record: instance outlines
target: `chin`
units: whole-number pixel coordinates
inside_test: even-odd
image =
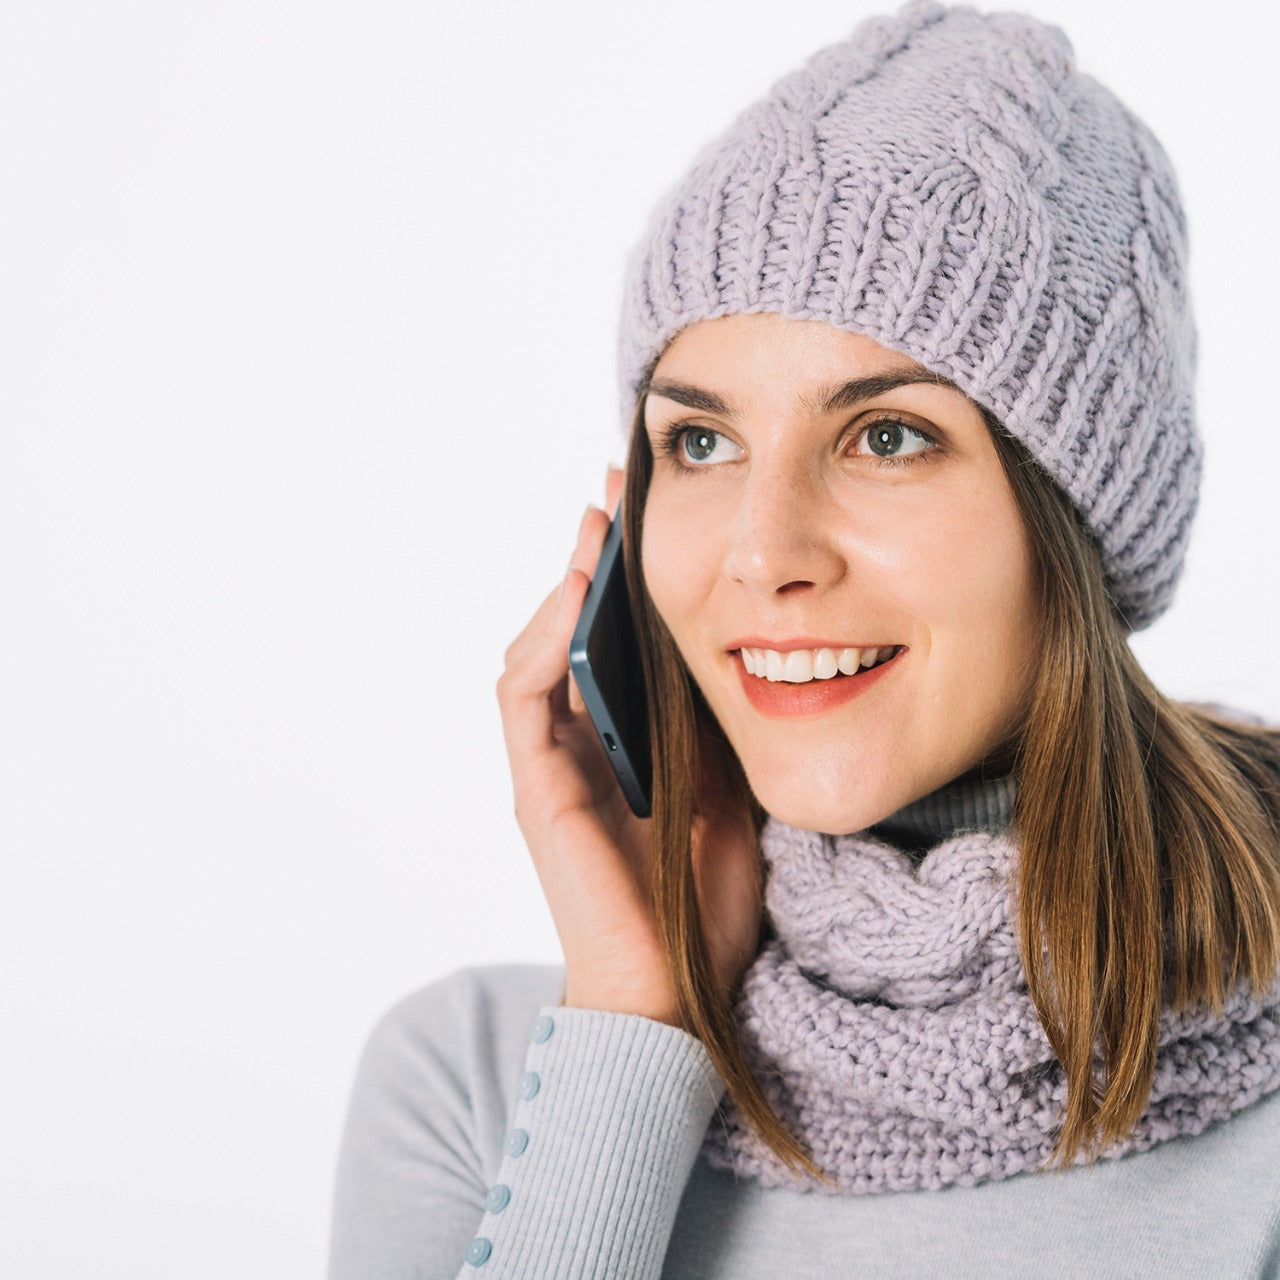
[[[748,780],[757,799],[769,815],[793,827],[835,835],[848,834],[866,829],[900,809],[910,799],[882,794],[878,789],[852,784],[837,792],[815,786],[811,777],[791,784],[774,776],[763,786],[756,786],[748,771]]]

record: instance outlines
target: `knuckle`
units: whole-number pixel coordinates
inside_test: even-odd
[[[514,684],[515,677],[511,668],[505,668],[498,678],[495,684],[495,692],[498,703],[502,707],[508,706],[513,699],[515,693]]]

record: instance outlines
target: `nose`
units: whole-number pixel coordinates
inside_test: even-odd
[[[816,478],[796,473],[782,474],[757,470],[744,481],[728,534],[724,566],[725,576],[758,592],[771,595],[834,586],[846,573],[846,560],[833,534],[835,513],[829,496]]]

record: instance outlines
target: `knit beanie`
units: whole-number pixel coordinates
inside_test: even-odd
[[[734,120],[658,203],[626,265],[618,355],[624,430],[630,427],[639,394],[667,342],[690,323],[731,313],[774,312],[864,334],[946,377],[998,418],[1069,496],[1100,547],[1112,597],[1130,629],[1146,626],[1168,606],[1182,567],[1198,493],[1202,457],[1192,406],[1197,337],[1188,297],[1186,224],[1172,163],[1151,131],[1104,86],[1076,69],[1073,47],[1062,30],[1024,15],[912,0],[895,13],[863,20],[848,39],[822,49]]]

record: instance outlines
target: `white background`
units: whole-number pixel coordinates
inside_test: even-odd
[[[880,6],[851,2],[551,3],[9,0],[0,14],[0,339],[0,1265],[4,1276],[211,1280],[318,1276],[323,1268],[333,1165],[350,1077],[369,1025],[399,995],[464,963],[557,959],[556,939],[515,825],[493,689],[505,646],[562,574],[584,504],[600,497],[605,463],[621,457],[612,364],[622,262],[651,204],[703,143],[779,76]],[[1069,31],[1080,62],[1147,118],[1178,166],[1191,223],[1193,284],[1201,336],[1200,414],[1210,453],[1197,536],[1176,607],[1135,646],[1164,688],[1280,714],[1274,521],[1280,454],[1274,405],[1277,175],[1275,54],[1228,3],[1182,21],[1166,3],[1031,3]]]

